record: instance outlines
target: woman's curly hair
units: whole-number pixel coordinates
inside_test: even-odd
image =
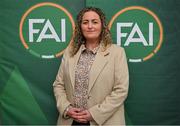
[[[73,37],[72,41],[71,50],[71,56],[74,56],[78,51],[81,45],[86,42],[86,40],[84,36],[83,35],[81,28],[82,19],[83,17],[86,12],[92,11],[96,12],[99,16],[101,21],[102,27],[102,31],[100,35],[100,41],[104,49],[105,50],[108,46],[112,44],[112,40],[110,32],[107,23],[106,25],[106,20],[105,15],[102,11],[101,9],[93,7],[87,7],[83,9],[82,9],[77,16],[77,17],[76,21],[77,20],[75,28]]]

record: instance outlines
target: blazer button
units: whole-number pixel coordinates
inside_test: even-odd
[[[92,98],[90,97],[92,96],[88,96],[88,99]]]

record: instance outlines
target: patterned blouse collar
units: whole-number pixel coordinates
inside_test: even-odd
[[[84,51],[91,52],[94,54],[96,54],[100,47],[100,45],[96,46],[98,47],[93,48],[93,50],[91,50],[85,47],[85,44],[80,45],[82,46],[81,51],[81,53],[86,52]]]

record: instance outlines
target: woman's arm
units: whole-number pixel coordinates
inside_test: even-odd
[[[101,104],[98,104],[89,109],[89,111],[91,114],[93,118],[98,124],[103,124],[116,110],[122,105],[123,105],[125,100],[127,96],[129,84],[129,76],[127,62],[125,53],[124,49],[122,49],[118,48],[115,55],[117,55],[113,58],[115,58],[115,62],[113,68],[114,66],[115,77],[114,75],[115,81],[114,86],[112,91],[105,99]]]
[[[65,91],[64,76],[65,65],[65,61],[67,57],[67,48],[63,56],[60,67],[58,73],[56,77],[56,79],[53,84],[54,94],[55,95],[57,108],[62,117],[64,117],[64,113],[66,109],[70,104],[70,103],[67,99],[66,93]]]

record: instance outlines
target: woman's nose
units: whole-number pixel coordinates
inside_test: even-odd
[[[88,28],[92,28],[92,23],[88,23]]]

